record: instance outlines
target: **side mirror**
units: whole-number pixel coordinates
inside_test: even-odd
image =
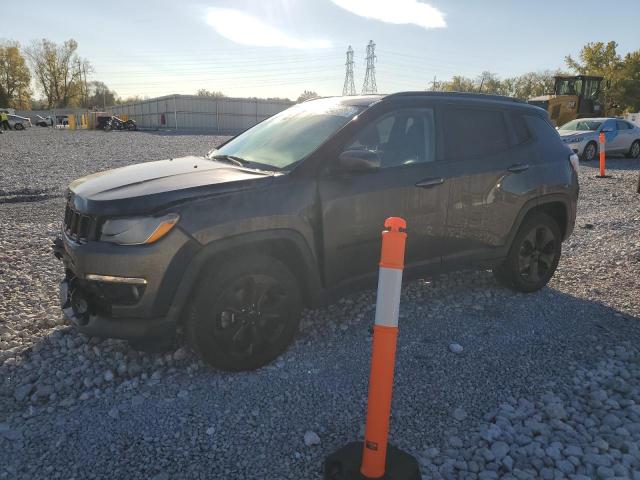
[[[346,150],[339,155],[338,168],[340,171],[353,172],[372,172],[377,171],[380,167],[380,159],[377,153],[367,150]]]

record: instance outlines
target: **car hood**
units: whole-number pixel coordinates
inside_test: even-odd
[[[579,136],[592,135],[596,134],[596,132],[588,130],[584,131],[566,130],[562,130],[561,128],[558,132],[561,137],[575,137]]]
[[[189,199],[254,187],[256,182],[270,181],[276,173],[251,170],[206,159],[202,157],[189,156],[180,158],[138,164],[97,173],[77,179],[69,185],[69,199],[77,210],[87,213],[106,215],[128,215],[149,212]]]

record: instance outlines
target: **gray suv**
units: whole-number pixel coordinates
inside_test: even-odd
[[[385,217],[404,216],[408,225],[405,278],[459,268],[492,268],[499,281],[519,291],[532,292],[546,285],[557,267],[563,241],[573,231],[578,193],[577,158],[561,141],[545,111],[509,98],[476,94],[407,92],[387,95],[326,98],[301,103],[266,120],[226,142],[203,157],[193,156],[140,164],[79,178],[69,186],[62,236],[54,242],[54,252],[64,262],[65,274],[60,293],[62,307],[70,322],[87,335],[126,338],[143,348],[158,347],[173,339],[179,325],[193,348],[210,364],[226,370],[254,369],[268,362],[285,349],[296,332],[302,306],[316,306],[348,291],[375,286],[381,231]]]

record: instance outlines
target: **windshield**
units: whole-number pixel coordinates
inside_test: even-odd
[[[228,156],[280,169],[285,169],[310,154],[326,140],[360,112],[363,108],[344,104],[340,98],[330,98],[310,101],[294,106],[273,116],[236,137],[223,146],[210,152],[207,157]]]
[[[602,123],[602,121],[590,120],[580,119],[571,121],[560,127],[560,130],[585,131],[593,131],[598,130]]]

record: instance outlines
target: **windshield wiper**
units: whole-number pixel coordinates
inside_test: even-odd
[[[208,156],[210,157],[207,158],[219,161],[223,161],[242,167],[264,172],[272,172],[276,171],[281,170],[281,168],[271,165],[253,161],[247,160],[238,156],[222,154]]]
[[[232,164],[243,167],[250,163],[250,162],[246,160],[236,156],[230,155],[219,155],[214,155],[209,158],[220,161],[225,161]]]

